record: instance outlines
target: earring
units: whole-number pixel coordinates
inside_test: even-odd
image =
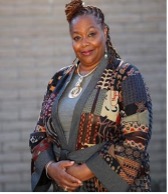
[[[106,60],[108,57],[108,56],[107,52],[105,52],[104,57]]]
[[[108,46],[106,45],[104,53],[104,58],[107,59],[108,57],[108,48],[107,50]]]

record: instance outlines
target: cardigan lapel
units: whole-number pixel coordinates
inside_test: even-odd
[[[85,104],[87,100],[89,95],[90,95],[99,79],[100,79],[101,75],[106,67],[107,65],[107,59],[103,58],[98,66],[98,67],[92,77],[88,85],[88,86],[82,94],[77,103],[76,104],[73,115],[72,120],[70,131],[69,141],[68,143],[68,147],[70,151],[74,151],[75,149],[77,139],[78,131],[78,127],[80,122],[80,118]]]
[[[51,115],[53,123],[53,126],[58,136],[59,140],[61,144],[61,147],[64,149],[69,150],[68,147],[65,135],[64,136],[64,132],[58,116],[58,106],[59,100],[64,91],[71,80],[73,75],[76,68],[74,67],[72,67],[72,69],[70,73],[69,72],[63,76],[61,80],[60,81],[60,82],[56,88],[55,93],[59,93],[58,94],[55,99],[53,103],[52,109],[52,113]]]

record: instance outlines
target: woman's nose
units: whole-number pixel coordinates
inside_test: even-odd
[[[89,44],[89,43],[88,39],[84,37],[82,40],[82,46],[88,46]]]

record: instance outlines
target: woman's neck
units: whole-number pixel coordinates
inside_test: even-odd
[[[87,74],[98,66],[98,64],[90,65],[91,66],[85,65],[84,66],[81,62],[78,67],[79,69],[80,74],[82,75],[86,75]]]

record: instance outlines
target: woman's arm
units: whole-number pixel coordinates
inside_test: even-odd
[[[58,184],[61,188],[65,189],[65,188],[69,191],[75,191],[78,187],[82,186],[82,181],[79,180],[78,177],[73,176],[73,174],[69,174],[67,171],[67,169],[74,165],[74,162],[72,161],[64,160],[66,161],[53,162],[50,164],[46,170],[47,170],[47,176],[48,176]]]
[[[119,85],[118,83],[119,89],[118,88],[119,93],[120,115],[120,123],[117,124],[117,130],[119,135],[117,140],[113,141],[109,139],[103,147],[100,152],[91,157],[86,163],[87,165],[95,175],[103,184],[109,191],[125,191],[130,185],[134,183],[135,179],[139,176],[144,173],[149,173],[148,159],[148,155],[146,151],[151,134],[152,112],[152,107],[150,98],[147,90],[141,75],[139,71],[134,66],[130,65],[125,65],[121,71],[120,79],[122,77],[123,79]],[[110,136],[110,130],[109,133]]]
[[[151,131],[151,116],[152,118],[151,101],[148,92],[146,89],[144,82],[140,73],[134,66],[128,65],[127,67],[123,67],[121,70],[120,81],[123,77],[123,80],[118,85],[120,112],[120,118],[116,124],[116,130],[113,125],[110,129],[110,125],[107,127],[108,131],[104,130],[104,134],[101,135],[106,135],[108,140],[102,148],[85,162],[85,164],[73,166],[66,171],[72,174],[77,177],[81,180],[87,180],[93,176],[97,177],[102,184],[110,191],[126,191],[139,175],[143,173],[148,173],[148,157],[146,151],[148,143],[150,139]],[[119,136],[114,138],[113,134],[114,132],[113,130],[117,131],[116,132],[115,136]],[[105,136],[102,138],[106,139]]]
[[[92,172],[85,163],[81,164],[75,164],[71,166],[66,169],[67,173],[68,173],[73,176],[77,178],[82,181],[85,181],[90,179],[94,177],[94,174]]]
[[[57,73],[50,81],[47,87],[47,90],[45,95],[44,96],[39,118],[38,119],[37,124],[34,131],[30,136],[29,143],[32,155],[31,171],[32,189],[34,191],[47,191],[50,186],[51,182],[51,180],[47,178],[45,171],[45,166],[49,161],[54,160],[55,162],[55,157],[53,153],[52,142],[51,144],[50,138],[47,137],[46,128],[46,124],[45,122],[50,118],[51,114],[52,99],[50,97],[54,90],[57,82],[61,75],[59,72],[57,76]]]

